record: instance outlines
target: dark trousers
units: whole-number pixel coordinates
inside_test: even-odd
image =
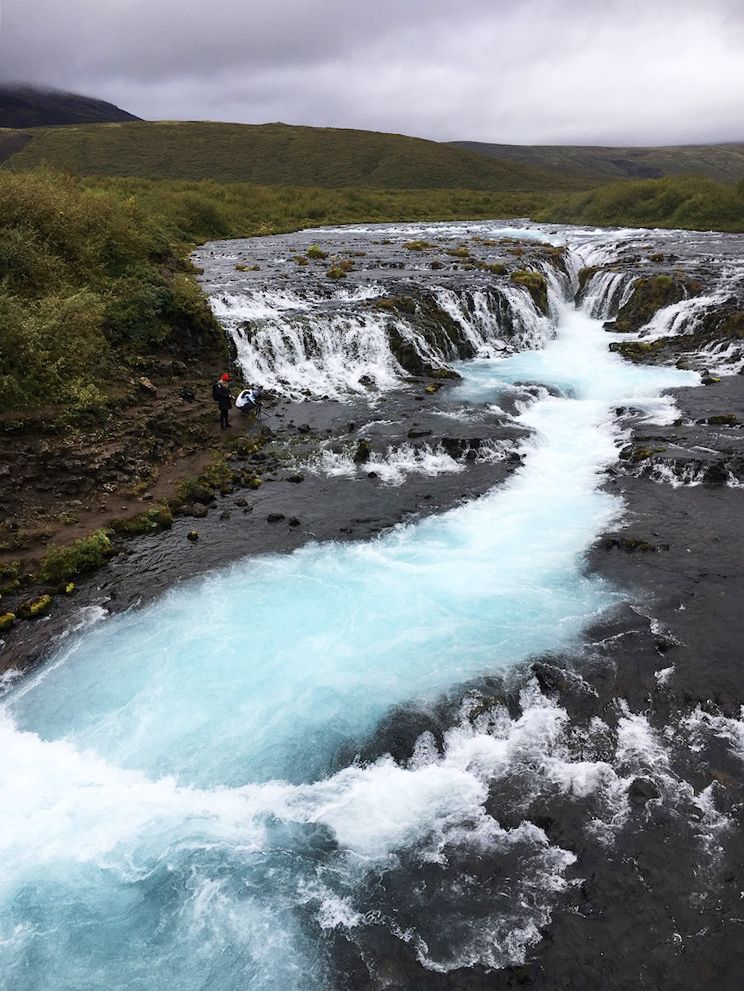
[[[220,407],[220,425],[223,430],[229,426],[228,418],[229,414],[229,408],[224,408]]]

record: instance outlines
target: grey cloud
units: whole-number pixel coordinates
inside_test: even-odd
[[[343,0],[218,0],[208,5],[196,0],[71,0],[63,5],[46,0],[4,0],[0,33],[1,78],[37,82],[98,96],[148,119],[209,119],[260,122],[277,119],[292,123],[394,131],[442,140],[458,138],[513,143],[668,143],[743,139],[737,102],[744,86],[741,45],[744,34],[744,12],[735,0],[711,0],[705,6],[686,0],[521,0],[378,0],[373,4]]]

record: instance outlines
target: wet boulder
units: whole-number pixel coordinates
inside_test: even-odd
[[[359,440],[353,458],[354,463],[359,465],[368,463],[370,459],[372,451],[370,441],[364,438]]]
[[[637,777],[631,783],[628,789],[628,797],[633,803],[644,804],[648,801],[659,797],[659,792],[655,784],[648,777]]]

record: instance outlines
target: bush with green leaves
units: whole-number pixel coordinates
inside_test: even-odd
[[[102,529],[68,547],[52,548],[46,553],[40,565],[39,576],[42,581],[52,584],[58,584],[87,571],[94,570],[102,565],[112,553],[112,545],[107,535]]]
[[[539,212],[534,219],[570,223],[609,226],[623,226],[740,232],[744,230],[744,179],[736,184],[723,183],[701,176],[669,176],[663,179],[619,181],[584,193],[574,194],[560,199],[547,209]]]
[[[191,342],[191,330],[214,327],[214,320],[200,291],[191,276],[184,250],[165,222],[141,207],[132,196],[122,197],[103,188],[86,188],[82,182],[43,167],[25,175],[0,171],[0,412],[58,404],[66,406],[68,415],[99,413],[105,405],[106,384],[125,371],[129,358],[170,345],[179,333]]]

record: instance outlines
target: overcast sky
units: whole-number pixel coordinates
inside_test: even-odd
[[[65,0],[0,0],[0,80],[40,84],[105,99],[142,118],[285,123],[378,130],[441,140],[473,140],[498,143],[644,145],[744,141],[744,2],[740,0],[431,0]]]

